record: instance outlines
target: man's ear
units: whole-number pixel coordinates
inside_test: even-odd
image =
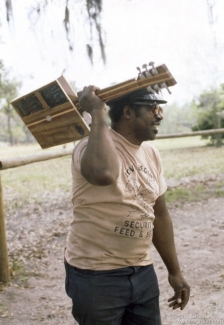
[[[125,106],[123,109],[123,116],[127,119],[131,119],[132,117],[133,111],[129,106]]]

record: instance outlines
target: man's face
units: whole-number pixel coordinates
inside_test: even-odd
[[[135,114],[135,118],[133,122],[133,129],[136,140],[140,143],[143,141],[152,140],[156,139],[156,135],[158,132],[158,127],[160,123],[163,118],[163,114],[162,108],[158,105],[150,106],[146,105],[142,105]]]

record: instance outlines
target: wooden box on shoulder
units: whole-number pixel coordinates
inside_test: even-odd
[[[22,97],[12,101],[11,103],[23,121],[31,132],[42,148],[48,148],[54,146],[71,142],[82,138],[89,135],[91,119],[90,115],[86,112],[81,115],[78,108],[79,102],[76,94],[65,78],[62,76],[54,81]],[[171,93],[168,87],[176,85],[176,81],[165,64],[155,67],[153,62],[143,65],[144,71],[138,68],[139,72],[137,77],[94,92],[102,100],[107,102],[113,99],[119,98],[139,89],[147,88],[152,95],[153,100],[158,100],[158,96],[161,90],[165,88]]]
[[[89,127],[74,103],[78,101],[77,95],[67,81],[64,76],[62,76],[50,83],[26,95],[16,99],[11,102],[12,105],[37,141],[43,149],[79,140],[89,134]]]

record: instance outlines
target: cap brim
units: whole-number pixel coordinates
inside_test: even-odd
[[[156,94],[145,93],[141,95],[139,95],[139,90],[138,92],[130,93],[121,97],[110,100],[107,102],[105,102],[109,105],[116,102],[127,99],[131,102],[130,103],[138,102],[142,102],[144,106],[145,105],[149,105],[156,102],[156,103],[161,104],[166,104],[167,102],[167,101],[163,99],[163,97],[158,94],[154,93]]]
[[[159,101],[161,102],[155,101],[138,101],[131,103],[135,105],[150,106],[156,106],[160,104],[164,104],[167,102],[163,101]]]
[[[133,103],[134,101],[139,102],[143,101],[145,105],[148,102],[150,106],[150,103],[155,103],[155,102],[159,104],[164,104],[168,102],[162,98],[164,97],[160,96],[162,95],[156,94],[145,94],[147,95],[139,96],[130,96],[130,99]]]

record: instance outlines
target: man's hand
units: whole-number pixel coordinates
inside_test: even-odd
[[[181,273],[180,274],[174,275],[169,274],[168,279],[170,284],[174,290],[174,296],[169,299],[168,302],[172,302],[169,305],[169,307],[171,307],[174,309],[181,308],[179,309],[183,310],[188,302],[190,294],[190,288],[189,286],[183,277]]]
[[[99,88],[95,86],[87,86],[89,87],[84,87],[82,91],[78,92],[78,96],[81,110],[84,111],[85,111],[92,115],[92,112],[96,110],[106,109],[106,103],[99,98],[96,94],[96,91],[100,89]]]

